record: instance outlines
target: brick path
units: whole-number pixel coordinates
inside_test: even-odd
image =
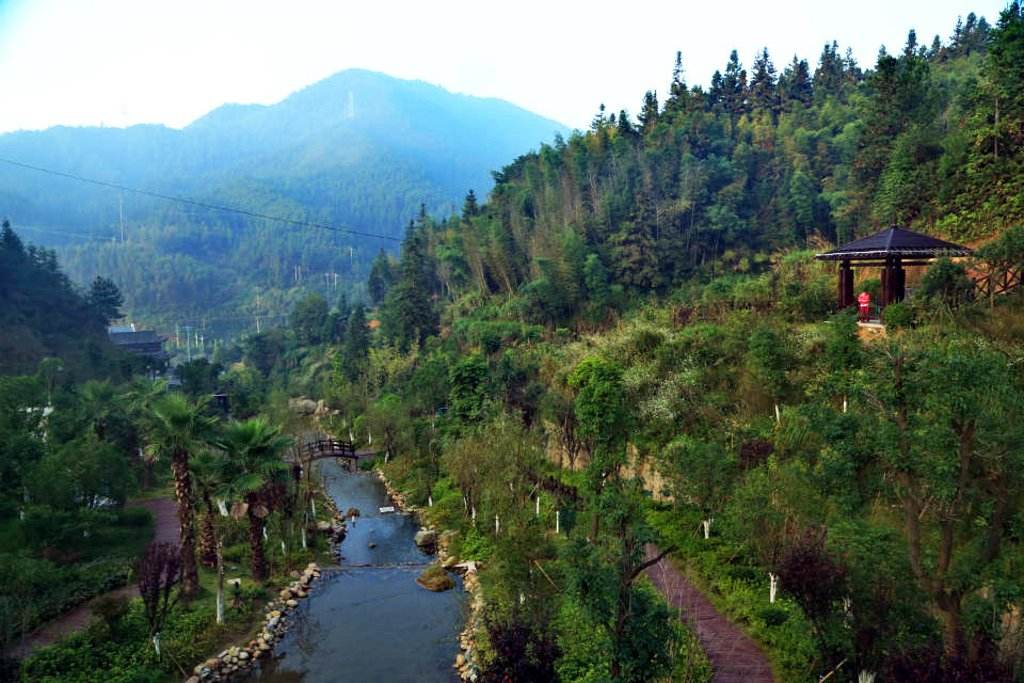
[[[671,605],[680,610],[680,618],[684,619],[695,632],[713,667],[712,683],[774,683],[770,664],[758,646],[734,624],[716,610],[710,601],[665,557],[648,569],[647,574],[655,586],[666,598]],[[647,546],[647,558],[654,557],[658,551],[654,546]]]
[[[24,638],[20,644],[13,648],[11,654],[18,658],[24,658],[37,649],[55,643],[65,636],[85,628],[90,624],[93,614],[92,607],[95,602],[105,597],[124,597],[133,598],[138,595],[137,585],[130,584],[92,599],[76,607],[44,625]],[[153,514],[154,524],[154,536],[153,541],[178,544],[179,528],[175,502],[169,498],[158,498],[128,504],[128,507],[142,507],[148,509]]]

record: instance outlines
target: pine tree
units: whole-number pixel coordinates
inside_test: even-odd
[[[439,318],[434,299],[436,278],[431,258],[427,251],[426,219],[424,210],[419,223],[410,223],[402,248],[402,255],[398,280],[388,293],[384,306],[383,317],[387,335],[399,343],[402,348],[408,348],[410,344],[418,344],[438,332]]]
[[[684,76],[684,72],[681,52],[677,51],[673,68],[672,79],[669,92],[669,96],[665,103],[664,111],[666,114],[673,115],[680,113],[686,110],[689,94]]]
[[[379,305],[384,301],[386,296],[394,281],[394,275],[390,259],[382,247],[373,261],[367,283],[368,291],[371,301],[375,305]]]
[[[92,308],[106,323],[121,318],[124,314],[119,310],[123,302],[123,298],[117,286],[109,279],[97,276],[91,284],[87,300]]]
[[[767,48],[764,48],[754,61],[752,76],[749,89],[752,108],[773,112],[777,112],[778,100],[776,77],[776,70],[770,58]]]
[[[462,211],[462,218],[466,221],[479,214],[479,205],[474,190],[470,189],[465,198]]]
[[[359,303],[352,311],[348,318],[342,351],[342,370],[349,381],[356,381],[365,365],[370,345],[370,341],[364,307]]]
[[[650,90],[645,93],[643,103],[640,114],[638,118],[643,135],[649,133],[657,123],[659,116],[659,104],[657,98],[656,92]]]
[[[839,56],[837,44],[834,40],[831,44],[826,44],[819,59],[819,63],[814,73],[813,82],[815,93],[823,96],[841,96],[846,79],[843,59]]]
[[[622,137],[627,139],[635,137],[636,131],[631,122],[628,114],[625,109],[619,111],[617,122],[617,131]]]
[[[781,101],[784,108],[792,109],[810,106],[813,100],[813,88],[808,64],[806,60],[801,60],[794,56],[793,60],[786,68],[779,80],[778,88]]]
[[[722,81],[723,98],[726,111],[735,118],[745,113],[747,109],[747,73],[740,63],[738,57],[737,50],[732,50]]]

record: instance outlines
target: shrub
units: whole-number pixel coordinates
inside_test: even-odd
[[[120,514],[120,523],[125,526],[132,527],[146,527],[151,525],[153,521],[153,517],[151,512],[144,508],[139,507],[137,508],[126,508]]]
[[[920,295],[924,298],[937,298],[947,305],[954,308],[973,300],[974,292],[974,285],[967,275],[964,266],[958,263],[954,263],[948,259],[940,259],[931,266],[922,279],[919,289]]]
[[[770,627],[781,626],[789,619],[789,615],[787,611],[776,607],[767,607],[760,610],[756,615]]]
[[[914,316],[912,308],[907,303],[892,303],[883,310],[882,317],[883,323],[888,327],[895,329],[901,329],[911,327],[914,321]]]
[[[788,544],[784,551],[777,570],[784,590],[792,594],[811,620],[819,624],[831,614],[833,602],[841,596],[845,587],[847,571],[845,567],[828,553],[825,546],[827,531],[824,527],[807,529]]]

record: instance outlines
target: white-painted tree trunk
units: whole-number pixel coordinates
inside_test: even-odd
[[[500,533],[500,520],[498,515],[496,513],[495,518],[495,533],[496,535]]]
[[[160,639],[160,635],[161,634],[157,633],[152,636],[152,642],[157,656],[160,657],[161,655]]]
[[[218,539],[216,547],[217,578],[216,601],[216,624],[224,624],[224,571],[222,551],[222,542]]]
[[[229,512],[226,505],[226,501],[222,499],[217,499],[216,502],[218,508],[219,514],[223,517],[229,516]]]
[[[702,520],[701,524],[703,532],[704,538],[706,540],[710,538],[710,528],[714,518],[708,518],[703,520]]]
[[[560,533],[560,511],[556,510],[555,521],[555,528],[556,534]]]
[[[843,397],[843,414],[847,413],[848,409],[848,398],[845,394]]]
[[[433,504],[431,495],[428,495],[428,507],[432,507]]]
[[[776,600],[779,583],[779,580],[777,575],[773,573],[769,572],[770,585],[769,596],[769,602],[773,604]]]
[[[307,541],[307,534],[306,527],[304,524],[301,529],[301,542],[303,550],[308,550]]]
[[[538,495],[535,500],[535,516],[539,517],[540,511],[540,496]]]
[[[775,403],[774,406],[775,415],[777,423],[777,424],[781,422],[781,417],[780,408],[778,403]]]
[[[267,531],[266,526],[262,526],[262,533],[264,541],[268,541],[268,535]]]
[[[314,519],[315,519],[317,514],[316,510],[316,506],[315,499],[311,498],[310,502],[311,506],[311,511]]]

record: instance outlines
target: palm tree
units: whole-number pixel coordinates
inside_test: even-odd
[[[90,422],[97,438],[101,441],[106,440],[108,427],[110,419],[118,410],[118,396],[113,386],[109,381],[89,380],[82,385],[80,392],[80,405],[84,413],[85,418]]]
[[[222,457],[211,450],[203,450],[190,460],[190,468],[195,494],[203,502],[203,513],[198,539],[199,560],[205,567],[212,568],[216,567],[216,550],[217,538],[214,520],[216,515],[214,497],[221,485]]]
[[[141,378],[135,378],[132,382],[125,396],[129,418],[137,425],[143,425],[147,423],[152,406],[157,400],[167,392],[167,383],[163,380],[152,381]],[[139,448],[139,454],[142,466],[142,478],[141,487],[145,490],[152,486],[153,472],[156,456],[154,452]]]
[[[180,393],[165,394],[153,402],[147,418],[146,433],[149,444],[146,449],[156,457],[170,459],[174,482],[180,531],[180,543],[182,578],[182,594],[190,598],[197,593],[199,587],[195,548],[196,541],[194,503],[189,459],[192,454],[200,451],[209,443],[217,419],[205,414],[205,402],[192,402]]]
[[[291,439],[281,434],[280,427],[271,425],[261,418],[254,418],[241,422],[232,422],[223,430],[219,444],[225,453],[222,472],[223,482],[234,500],[244,502],[244,514],[248,516],[252,574],[256,581],[265,581],[269,574],[263,546],[263,531],[266,517],[284,495],[287,486],[289,466],[281,457],[291,444]]]

